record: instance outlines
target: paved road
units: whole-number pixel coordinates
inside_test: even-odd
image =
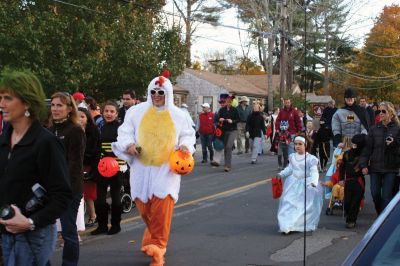
[[[264,265],[303,265],[303,235],[299,233],[284,236],[278,232],[276,216],[279,201],[272,199],[269,177],[275,174],[277,170],[276,156],[264,155],[259,158],[259,164],[250,165],[249,155],[234,155],[232,172],[224,173],[222,167],[214,168],[205,164],[197,164],[194,173],[182,179],[180,199],[175,209],[172,230],[166,258],[167,265]],[[353,247],[360,240],[375,218],[368,186],[366,196],[366,206],[360,214],[357,228],[353,230],[346,229],[340,212],[333,216],[326,216],[323,209],[318,230],[306,238],[307,246],[307,265],[340,265]],[[80,265],[148,265],[149,259],[140,252],[140,244],[144,226],[136,210],[123,217],[122,233],[114,236],[83,236]],[[60,265],[61,249],[58,248],[53,257],[53,265]]]

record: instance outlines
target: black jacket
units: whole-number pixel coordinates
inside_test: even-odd
[[[262,112],[252,112],[249,116],[247,120],[246,127],[246,131],[248,131],[250,135],[250,138],[253,139],[256,137],[262,137],[261,133],[262,131],[265,136],[266,132],[266,129],[264,119],[261,113]]]
[[[368,134],[366,146],[362,152],[360,164],[362,168],[369,166],[370,167],[369,172],[385,173],[398,172],[400,166],[398,160],[399,156],[400,138],[400,127],[395,122],[391,122],[386,126],[379,122],[369,130]],[[394,138],[394,142],[388,147],[385,140],[388,136],[392,136]]]
[[[71,186],[73,193],[82,193],[83,189],[83,162],[84,154],[86,143],[86,138],[85,134],[83,130],[80,126],[75,124],[69,120],[67,120],[61,123],[56,123],[49,129],[63,142],[65,149],[65,154],[68,165],[69,173],[71,182]]]
[[[124,121],[125,115],[128,109],[127,109],[123,106],[119,109],[118,114],[118,120],[121,125]]]
[[[332,123],[332,118],[334,114],[337,110],[337,108],[335,107],[333,108],[327,107],[323,109],[322,119],[323,117],[326,123],[326,126],[331,129],[332,128],[331,121]]]
[[[358,177],[363,176],[362,172],[362,168],[364,168],[360,166],[360,160],[361,150],[359,149],[351,149],[347,151],[346,151],[343,156],[342,162],[340,165],[340,180],[354,179],[358,180]]]
[[[100,159],[101,151],[100,132],[97,126],[95,125],[91,125],[93,126],[87,126],[85,130],[86,140],[86,145],[84,155],[83,165],[86,166],[90,166],[92,172],[93,170],[95,174],[96,173],[98,164]]]
[[[20,208],[23,214],[29,216],[34,222],[35,226],[39,228],[54,223],[57,218],[64,212],[68,205],[71,197],[71,189],[69,180],[67,164],[65,158],[63,145],[53,134],[41,126],[39,122],[35,121],[21,140],[11,149],[10,141],[12,130],[11,125],[0,137],[0,206],[7,204],[15,204]],[[31,189],[35,183],[38,183],[46,189],[49,200],[42,209],[32,214],[28,214],[25,210],[26,203],[31,199],[33,195]]]
[[[239,114],[236,108],[232,107],[228,110],[227,107],[224,107],[220,109],[218,113],[218,118],[223,118],[225,119],[223,123],[222,130],[225,131],[232,131],[237,130],[237,123],[240,121]],[[227,119],[231,119],[233,123],[229,123],[225,120]]]

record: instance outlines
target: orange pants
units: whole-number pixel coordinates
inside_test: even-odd
[[[137,207],[140,212],[141,216],[145,222],[147,226],[144,232],[142,243],[142,247],[153,244],[157,246],[161,249],[166,249],[169,237],[171,225],[174,206],[174,200],[169,194],[164,200],[154,196],[147,203],[143,203],[140,199],[136,198],[135,201]]]

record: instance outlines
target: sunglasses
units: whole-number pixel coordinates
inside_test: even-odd
[[[381,113],[386,114],[388,112],[385,110],[378,110],[380,114]]]
[[[156,95],[156,94],[160,96],[164,96],[165,95],[165,91],[163,90],[157,90],[151,89],[153,90],[150,90],[151,95]]]

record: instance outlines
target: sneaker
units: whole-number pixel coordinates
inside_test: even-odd
[[[119,226],[111,226],[111,227],[107,234],[109,235],[113,235],[119,233],[121,231],[121,227]]]
[[[225,167],[224,170],[226,172],[228,172],[232,169],[229,167]]]
[[[201,163],[207,163],[207,160],[202,160]]]
[[[251,161],[251,164],[256,164],[256,163],[255,159],[254,161]]]
[[[211,164],[212,166],[219,167],[220,166],[219,163],[218,163],[214,161],[212,161]]]
[[[237,155],[239,155],[243,154],[243,152],[237,152]]]
[[[89,234],[93,235],[106,234],[108,233],[108,228],[106,227],[102,228],[104,227],[97,227],[97,228]]]

